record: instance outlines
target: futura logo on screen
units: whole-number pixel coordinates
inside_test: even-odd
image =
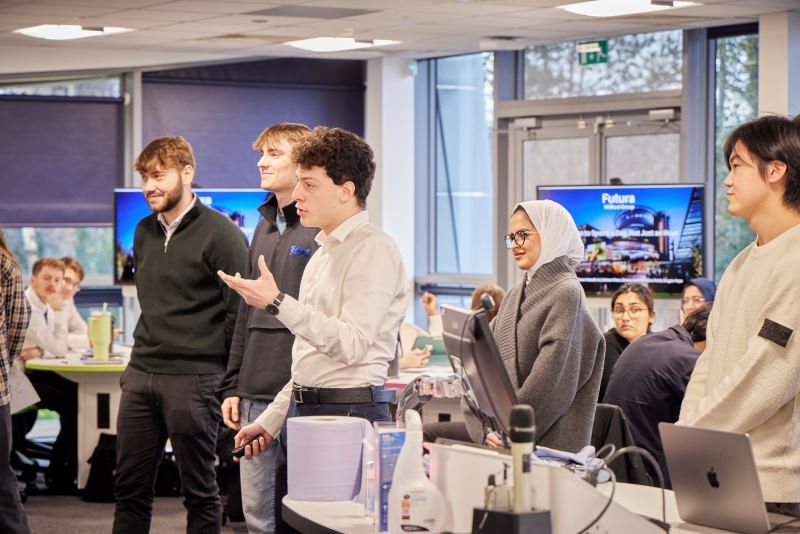
[[[636,208],[636,196],[632,194],[607,193],[605,192],[601,194],[601,201],[605,210],[631,210]]]

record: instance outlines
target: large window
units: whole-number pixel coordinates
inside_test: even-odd
[[[575,42],[566,42],[543,45],[529,48],[525,51],[525,99],[546,99],[671,90],[680,90],[682,86],[682,31],[677,30],[661,32],[628,35],[607,39],[607,63],[579,66]]]
[[[734,128],[745,122],[756,118],[758,106],[758,34],[748,34],[716,39],[715,136],[715,248],[715,276],[718,281],[733,258],[754,239],[755,235],[744,220],[729,215],[727,211],[726,189],[722,183],[728,172],[723,150],[724,141]]]
[[[30,275],[33,264],[37,259],[44,257],[60,257],[70,256],[75,257],[84,267],[86,274],[83,287],[112,285],[113,252],[112,241],[112,231],[110,227],[7,227],[3,229],[10,249],[15,255],[26,278]]]
[[[493,102],[493,54],[484,53],[432,60],[433,107],[433,144],[435,148],[434,209],[433,257],[429,263],[429,272],[471,274],[491,274],[493,270],[492,254],[494,239],[492,234],[493,180],[491,160],[491,133]]]

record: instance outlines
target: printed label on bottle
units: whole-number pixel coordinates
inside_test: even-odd
[[[436,517],[426,517],[427,511],[426,492],[419,490],[412,490],[407,493],[404,493],[401,502],[401,512],[400,527],[405,532],[429,532],[435,523]]]

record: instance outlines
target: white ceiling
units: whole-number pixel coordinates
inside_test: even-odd
[[[800,0],[700,0],[704,5],[670,10],[653,15],[600,19],[575,15],[553,7],[573,0],[261,0],[0,0],[0,76],[7,78],[70,71],[120,69],[291,56],[369,58],[391,55],[416,58],[480,51],[480,38],[490,36],[515,37],[519,48],[537,44],[668,29],[705,27],[753,22],[762,14],[800,9]],[[279,44],[286,40],[323,36],[350,36],[360,40],[387,39],[402,41],[400,45],[379,49],[323,55],[307,53]],[[12,33],[14,29],[46,23],[91,26],[118,26],[134,28],[135,32],[69,41],[46,41]],[[338,18],[321,19],[315,14],[314,7],[361,9],[369,12]],[[282,6],[308,8],[302,17],[252,13]]]

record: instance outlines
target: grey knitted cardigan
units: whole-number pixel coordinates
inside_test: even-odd
[[[589,444],[602,374],[605,350],[605,341],[602,333],[588,312],[584,293],[565,256],[561,256],[539,268],[524,287],[525,297],[520,308],[520,299],[524,282],[515,285],[504,299],[497,316],[492,323],[492,330],[507,371],[517,391],[518,402],[532,405],[535,415],[537,444],[574,453]],[[477,418],[470,413],[466,413],[468,430],[473,440],[480,443],[485,437],[485,430]]]

